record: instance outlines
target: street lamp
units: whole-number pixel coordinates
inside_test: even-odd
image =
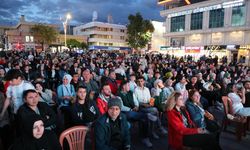
[[[64,32],[65,46],[66,48],[67,46],[66,39],[67,29],[67,25],[70,19],[71,19],[71,15],[68,13],[65,18],[65,21],[63,21]]]

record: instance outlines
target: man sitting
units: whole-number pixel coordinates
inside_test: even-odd
[[[40,97],[38,93],[35,90],[31,89],[29,90],[24,91],[23,96],[24,101],[25,103],[19,108],[17,114],[19,123],[20,122],[22,122],[23,118],[31,114],[36,114],[40,115],[43,120],[45,128],[50,130],[55,129],[56,125],[56,115],[54,112],[47,103],[43,102],[39,102]]]
[[[127,121],[125,115],[121,113],[121,105],[122,107],[121,101],[117,98],[111,98],[108,102],[108,112],[106,113],[97,120],[94,127],[95,135],[95,142],[96,150],[111,150],[115,149],[120,150],[130,150],[130,134]]]
[[[77,90],[77,96],[76,101],[71,107],[71,117],[73,125],[91,125],[92,122],[96,120],[99,115],[99,111],[95,103],[87,97],[87,88],[83,86],[79,86]]]

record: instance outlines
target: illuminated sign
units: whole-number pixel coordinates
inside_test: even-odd
[[[204,50],[204,47],[185,47],[185,53],[200,53],[201,50]]]
[[[188,10],[174,13],[170,14],[168,14],[168,18],[180,16],[184,15],[188,15],[189,14],[203,12],[213,10],[224,8],[235,7],[244,5],[244,0],[233,0],[235,1],[224,2],[221,4],[220,4],[209,6],[198,8],[192,10]]]

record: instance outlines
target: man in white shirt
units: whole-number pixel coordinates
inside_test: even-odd
[[[10,85],[7,89],[6,94],[7,97],[4,103],[4,105],[2,111],[0,115],[0,121],[3,116],[9,105],[11,108],[11,113],[13,113],[15,115],[20,106],[24,103],[22,97],[23,99],[23,91],[25,91],[29,89],[35,89],[33,85],[30,82],[23,80],[23,76],[19,69],[12,69],[8,71],[5,77],[5,80],[10,81]]]
[[[153,107],[153,105],[150,101],[151,97],[150,92],[148,88],[144,86],[145,82],[144,77],[143,78],[142,76],[138,78],[138,85],[134,92],[135,96],[139,102],[139,107],[140,111],[146,113],[150,114],[155,117],[157,117],[157,125],[159,128],[162,134],[167,134],[167,131],[161,126],[161,122],[159,118],[159,113],[156,107]],[[159,139],[159,137],[153,130],[152,134],[154,138]],[[149,116],[150,118],[150,115]]]

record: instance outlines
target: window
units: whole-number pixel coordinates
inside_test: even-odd
[[[245,6],[240,6],[238,7],[233,7],[232,10],[232,26],[241,26],[245,24],[245,19],[246,11]]]
[[[121,41],[122,40],[125,40],[125,37],[124,36],[120,36]]]
[[[203,17],[203,13],[201,12],[199,13],[197,13],[191,14],[191,25],[190,29],[193,30],[197,30],[202,29]]]
[[[185,15],[182,16],[174,17],[171,18],[171,32],[180,32],[184,31],[185,27]]]
[[[218,9],[216,10],[212,10],[210,11],[209,20],[209,28],[214,28],[223,27],[224,25],[224,9]]]

